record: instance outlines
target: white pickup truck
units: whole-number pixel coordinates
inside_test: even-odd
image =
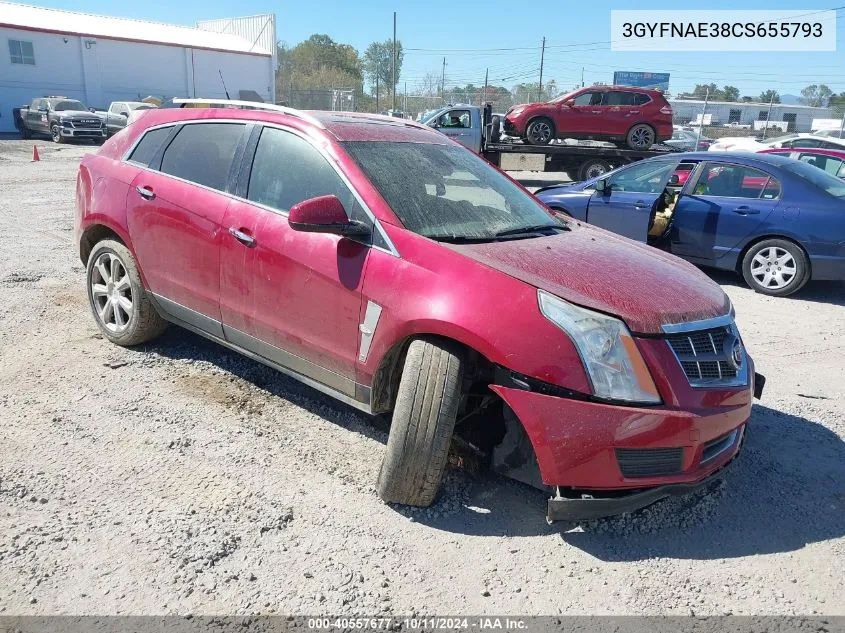
[[[135,101],[117,101],[111,103],[108,110],[105,114],[106,118],[107,133],[109,137],[118,132],[136,118],[142,111],[155,108],[156,106],[150,103]]]

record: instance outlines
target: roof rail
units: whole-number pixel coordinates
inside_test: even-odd
[[[316,118],[300,110],[283,106],[268,103],[236,100],[218,99],[188,98],[175,98],[171,101],[175,104],[194,104],[212,106],[221,106],[263,110],[279,112],[302,119],[322,129],[326,129],[323,123]]]

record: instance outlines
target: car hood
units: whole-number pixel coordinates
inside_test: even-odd
[[[83,111],[61,110],[63,111],[56,111],[56,115],[60,116],[62,118],[72,118],[76,119],[83,118],[92,118],[103,119],[104,115],[100,113],[96,112]]]
[[[553,236],[474,244],[442,244],[469,258],[575,304],[621,318],[633,333],[662,334],[661,325],[702,320],[728,314],[731,302],[718,285],[689,263],[653,248],[593,227],[572,223],[572,230]]]

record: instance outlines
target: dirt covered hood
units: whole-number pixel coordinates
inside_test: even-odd
[[[572,230],[553,236],[478,244],[445,245],[467,257],[576,304],[620,317],[634,333],[661,333],[661,325],[693,321],[725,315],[730,309],[729,299],[717,284],[688,262],[653,248],[593,227],[572,225]]]

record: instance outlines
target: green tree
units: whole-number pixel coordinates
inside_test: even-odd
[[[765,91],[760,94],[759,99],[760,103],[769,103],[770,101],[774,103],[781,103],[780,97],[778,92],[770,89]]]
[[[378,80],[379,88],[386,90],[389,95],[396,87],[392,84],[393,78],[392,56],[393,52],[393,39],[388,39],[383,42],[374,42],[369,45],[363,56],[363,69],[366,74],[372,90],[374,91]],[[396,40],[396,71],[395,76],[398,83],[404,54],[401,41]]]
[[[739,100],[740,96],[740,91],[737,87],[725,85],[722,91],[723,96],[723,100],[728,101],[734,102]]]
[[[823,107],[834,92],[825,84],[813,84],[801,90],[802,99],[800,100],[806,105],[816,107]]]
[[[692,92],[693,97],[697,99],[705,99],[706,96],[711,100],[718,100],[719,92],[717,85],[714,82],[709,84],[697,84]]]

